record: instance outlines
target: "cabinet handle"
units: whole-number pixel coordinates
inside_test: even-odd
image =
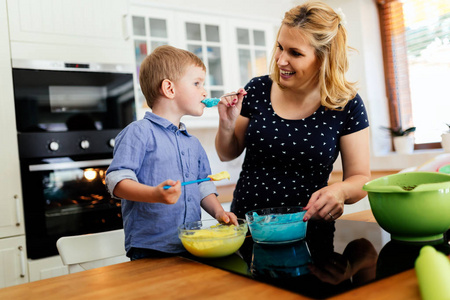
[[[25,268],[26,263],[25,254],[22,246],[19,246],[18,249],[20,252],[21,268],[21,272],[20,277],[23,278],[26,276],[26,266]]]
[[[18,196],[19,195],[14,195],[15,202],[16,206],[16,225],[18,228],[21,224],[21,221],[20,200]]]
[[[128,40],[130,37],[130,27],[128,21],[128,15],[126,14],[125,13],[122,17],[122,26],[123,36],[124,40]]]

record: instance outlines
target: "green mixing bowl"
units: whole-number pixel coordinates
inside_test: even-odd
[[[443,238],[443,234],[450,228],[450,175],[434,172],[408,172],[406,173],[400,173],[379,178],[369,182],[364,185],[363,190],[367,191],[370,204],[374,216],[379,225],[386,231],[390,233],[392,239],[411,242],[420,242],[438,240]]]

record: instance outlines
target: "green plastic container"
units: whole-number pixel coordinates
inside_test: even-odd
[[[450,299],[450,260],[442,253],[437,251],[431,246],[427,245],[422,248],[419,256],[415,262],[415,268],[421,295],[423,300],[446,300]]]
[[[450,175],[436,172],[406,172],[382,177],[369,182],[364,185],[363,190],[367,191],[371,208],[375,218],[379,225],[386,231],[390,233],[392,239],[411,242],[421,242],[439,240],[443,238],[443,234],[450,228]]]

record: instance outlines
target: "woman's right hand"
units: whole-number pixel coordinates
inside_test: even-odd
[[[224,129],[230,130],[230,129],[234,128],[235,123],[237,119],[240,114],[240,112],[242,105],[243,97],[248,93],[242,88],[238,90],[239,95],[226,96],[222,97],[218,105],[218,109],[220,121],[220,126]]]

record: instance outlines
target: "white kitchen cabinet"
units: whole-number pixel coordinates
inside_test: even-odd
[[[232,31],[232,38],[236,43],[235,49],[231,52],[233,61],[237,62],[236,72],[239,72],[239,85],[244,86],[251,78],[267,74],[271,56],[271,52],[273,48],[274,38],[273,26],[270,24],[259,23],[255,22],[242,21],[239,23],[234,25]]]
[[[127,0],[86,0],[66,1],[44,0],[7,0],[9,19],[12,59],[58,60],[75,62],[118,63],[129,63],[133,60],[129,40],[130,32]]]
[[[38,259],[28,260],[28,265],[29,281],[31,282],[46,279],[63,275],[69,274],[68,266],[64,265],[59,254],[54,256]]]
[[[273,29],[277,24],[255,20],[242,19],[243,16],[227,15],[222,12],[201,12],[188,6],[166,6],[148,2],[135,0],[131,1],[130,12],[132,23],[132,38],[135,51],[136,77],[136,89],[138,113],[140,119],[148,108],[145,104],[145,100],[139,88],[138,75],[140,65],[144,58],[156,47],[165,44],[188,50],[192,52],[202,59],[207,69],[205,87],[208,92],[208,97],[219,97],[227,92],[235,91],[246,84],[250,78],[268,73],[268,63],[274,39]],[[206,109],[201,117],[184,116],[182,120],[190,128],[213,128],[218,126],[218,115],[216,107]]]
[[[176,32],[174,26],[174,17],[173,12],[157,8],[142,6],[130,6],[131,34],[134,52],[135,77],[135,89],[137,113],[137,118],[141,119],[149,108],[146,103],[145,98],[141,91],[139,81],[139,74],[140,66],[145,57],[153,51],[157,47],[163,45],[171,45],[176,46],[177,42]]]
[[[226,21],[224,18],[218,18],[214,16],[208,16],[191,13],[178,13],[176,20],[177,32],[181,33],[178,41],[181,47],[197,55],[202,60],[206,67],[206,78],[205,85],[211,97],[219,97],[225,93],[225,87],[230,87],[230,77],[224,65],[230,61],[227,55],[227,43],[229,42]]]
[[[28,277],[26,257],[26,248],[24,227],[18,151],[17,136],[15,125],[15,119],[13,89],[10,58],[10,53],[6,7],[6,0],[0,0],[0,89],[1,93],[0,98],[0,138],[1,142],[0,151],[0,165],[2,169],[2,177],[0,181],[0,191],[2,191],[0,198],[0,288],[17,284],[28,282]]]
[[[0,191],[2,191],[0,198],[0,238],[20,235],[24,235],[24,230],[22,200],[20,177],[20,169],[18,153],[17,135],[16,128],[12,79],[7,26],[7,17],[5,8],[6,4],[5,0],[0,0],[0,89],[1,93],[0,98],[0,138],[1,142],[0,151],[0,164],[2,172],[2,177],[0,181]]]
[[[208,92],[208,97],[220,97],[225,93],[233,90],[230,69],[226,65],[232,63],[228,55],[230,43],[228,28],[226,18],[195,13],[183,12],[177,12],[175,20],[175,25],[179,34],[177,41],[180,47],[189,51],[195,54],[202,60],[206,67],[206,74],[205,87]],[[218,124],[218,116],[217,107],[205,109],[201,117],[184,116],[182,120],[189,128],[210,127],[216,127]]]
[[[242,87],[253,77],[268,74],[269,60],[273,42],[273,24],[267,22],[243,20],[232,16],[227,17],[213,14],[207,16],[191,13],[179,13],[177,18],[178,32],[185,32],[181,39],[182,47],[198,55],[206,65],[207,71],[206,85],[210,97],[219,97],[223,94],[237,90]],[[206,109],[201,118],[186,116],[183,120],[190,128],[209,127],[216,127],[218,123],[218,116],[217,107]]]
[[[14,237],[0,239],[0,288],[6,287],[19,284],[28,282],[28,276],[26,256],[25,236],[18,236]]]

